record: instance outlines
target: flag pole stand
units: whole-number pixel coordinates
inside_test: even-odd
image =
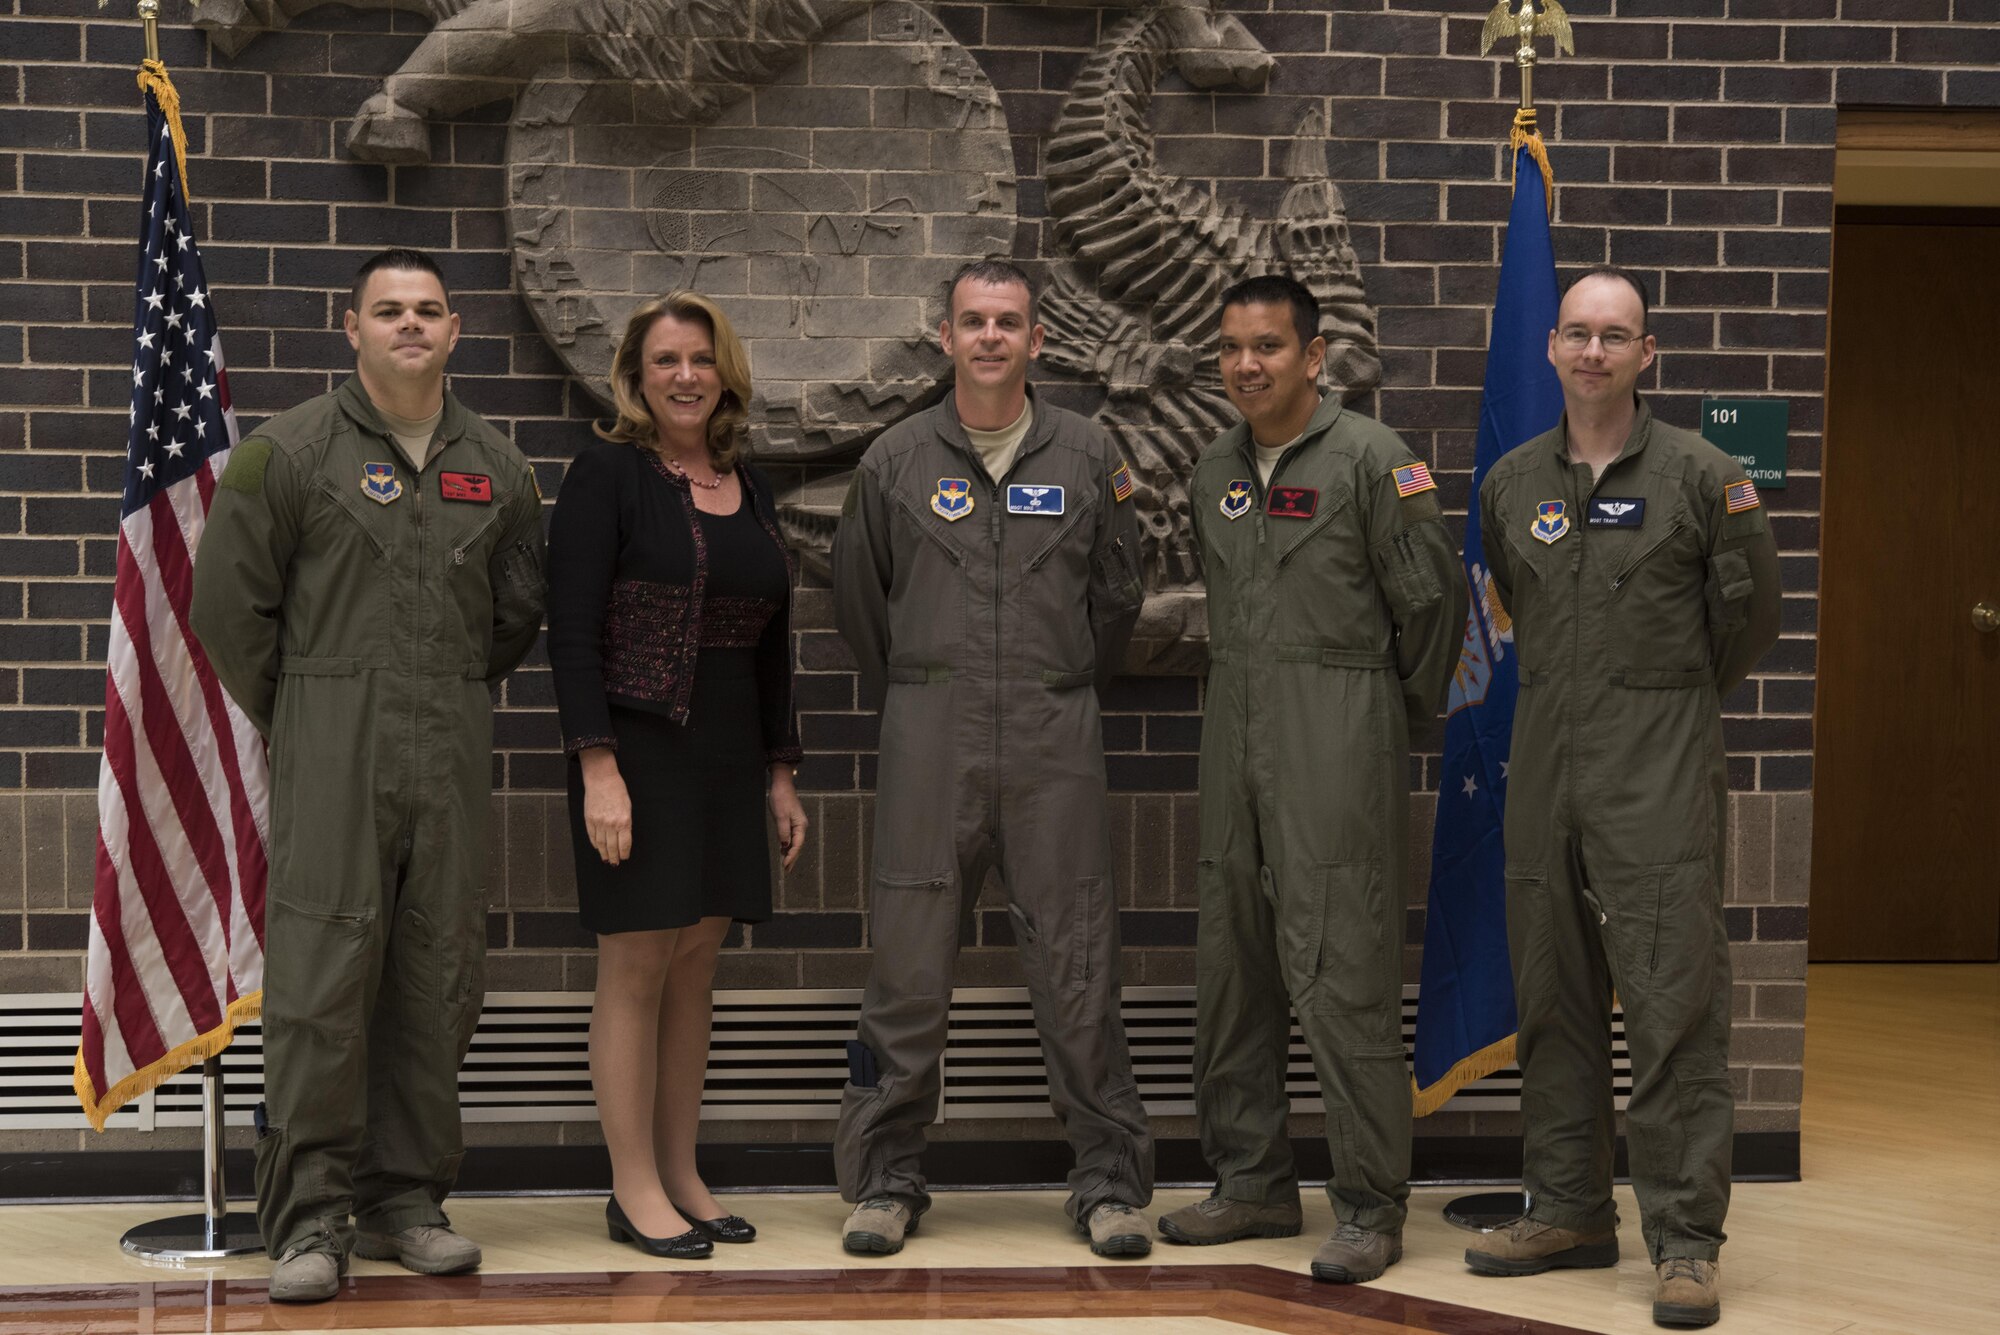
[[[215,1260],[264,1251],[264,1244],[254,1213],[229,1211],[224,1168],[224,1105],[221,1059],[211,1056],[203,1062],[203,1213],[174,1216],[141,1224],[124,1233],[120,1245],[124,1252],[149,1261],[180,1263]]]

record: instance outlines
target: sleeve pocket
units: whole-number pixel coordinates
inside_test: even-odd
[[[1739,630],[1746,622],[1747,605],[1754,586],[1747,554],[1741,550],[1725,550],[1709,559],[1706,592],[1711,633],[1719,636]]]
[[[1404,622],[1416,613],[1436,605],[1443,598],[1443,591],[1414,534],[1406,528],[1378,548],[1380,564],[1385,574],[1384,593],[1398,622]]]

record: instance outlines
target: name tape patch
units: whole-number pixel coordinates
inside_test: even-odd
[[[1318,492],[1316,488],[1292,487],[1272,487],[1268,494],[1267,513],[1273,517],[1310,518],[1316,513]]]
[[[1593,497],[1587,505],[1586,525],[1592,527],[1638,527],[1642,525],[1646,502],[1644,498]]]
[[[440,474],[442,496],[444,500],[484,504],[490,504],[492,499],[491,479],[488,475],[446,471]]]
[[[1009,513],[1058,516],[1063,514],[1065,507],[1064,488],[1060,486],[1033,484],[1010,484],[1007,489],[1007,508]]]

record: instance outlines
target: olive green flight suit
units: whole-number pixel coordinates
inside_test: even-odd
[[[1339,1219],[1380,1233],[1399,1230],[1407,1213],[1412,1101],[1400,1026],[1411,734],[1429,724],[1442,701],[1464,636],[1465,582],[1429,476],[1392,431],[1327,396],[1300,442],[1279,459],[1268,489],[1259,486],[1248,427],[1239,425],[1206,448],[1196,463],[1189,494],[1207,587],[1210,657],[1200,761],[1196,1036],[1194,1062],[1199,1136],[1223,1198],[1268,1205],[1295,1204],[1299,1190],[1287,1133],[1288,1006],[1295,1008],[1320,1080],[1334,1173],[1327,1187]]]
[[[959,927],[992,868],[1003,882],[1047,1072],[1050,1102],[1075,1152],[1067,1211],[1079,1223],[1101,1202],[1144,1207],[1152,1196],[1153,1142],[1132,1069],[1120,1009],[1117,903],[1098,694],[1120,664],[1143,599],[1130,475],[1106,433],[1079,416],[1035,400],[1033,425],[1001,482],[988,479],[949,398],[883,433],[860,463],[832,549],[836,624],[857,660],[865,704],[880,704],[881,724],[869,901],[872,960],[857,1036],[877,1070],[845,1088],[835,1145],[837,1179],[848,1202],[895,1195],[920,1215],[929,1203],[919,1159],[936,1112]]]
[[[508,440],[448,395],[427,466],[413,475],[356,378],[336,391],[274,418],[237,446],[222,477],[198,553],[191,620],[220,680],[270,744],[272,857],[265,913],[264,1056],[268,1129],[256,1145],[260,1226],[273,1258],[295,1248],[347,1251],[355,1223],[374,1233],[437,1222],[463,1153],[456,1076],[481,1009],[492,746],[490,691],[529,651],[541,623],[543,542],[539,498],[528,464]]]
[[[1610,1011],[1614,989],[1623,1006],[1633,1085],[1625,1117],[1632,1175],[1650,1258],[1716,1258],[1729,1194],[1734,1106],[1727,1068],[1732,978],[1722,904],[1727,784],[1719,702],[1776,640],[1780,600],[1777,558],[1765,511],[1739,465],[1700,437],[1657,421],[1643,404],[1621,453],[1594,484],[1589,465],[1569,462],[1565,423],[1504,455],[1481,486],[1482,525],[1495,591],[1511,618],[1519,679],[1505,819],[1508,931],[1520,1021],[1516,1055],[1523,1072],[1524,1178],[1535,1220],[1591,1232],[1615,1225]]]

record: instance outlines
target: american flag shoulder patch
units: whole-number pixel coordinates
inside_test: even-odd
[[[1725,505],[1726,513],[1733,514],[1757,508],[1762,504],[1753,482],[1746,479],[1728,485],[1725,491]]]
[[[1128,500],[1134,492],[1134,483],[1127,463],[1121,461],[1109,475],[1115,500],[1120,503]]]
[[[1425,463],[1417,462],[1394,469],[1392,474],[1400,497],[1408,497],[1428,490],[1435,489],[1436,485]]]

